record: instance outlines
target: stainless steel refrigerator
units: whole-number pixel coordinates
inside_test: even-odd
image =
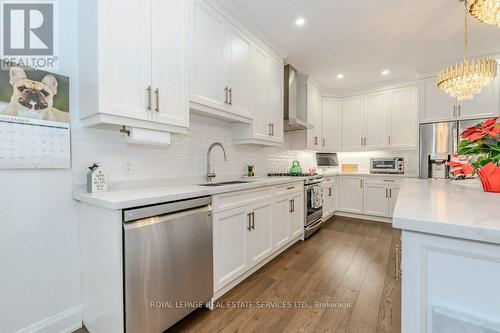
[[[477,119],[473,120],[464,120],[435,123],[421,124],[420,128],[420,178],[449,178],[449,169],[446,163],[450,160],[452,155],[456,152],[458,143],[460,139],[460,135],[465,129],[474,126],[486,119]]]

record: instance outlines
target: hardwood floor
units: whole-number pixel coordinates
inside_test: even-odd
[[[395,257],[394,246],[399,240],[400,232],[392,228],[390,224],[344,218],[334,217],[324,225],[323,229],[305,242],[299,242],[283,253],[218,300],[215,310],[198,309],[167,332],[347,332],[400,332],[401,284],[393,276]]]

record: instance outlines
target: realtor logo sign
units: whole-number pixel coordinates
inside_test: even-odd
[[[2,28],[2,67],[6,67],[10,63],[14,63],[21,66],[31,68],[48,70],[53,69],[58,69],[58,4],[56,0],[48,1],[24,2],[26,1],[0,1],[1,6]]]

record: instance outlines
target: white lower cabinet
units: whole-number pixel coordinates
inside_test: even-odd
[[[251,226],[249,234],[249,243],[251,248],[250,255],[251,255],[250,262],[251,266],[258,264],[268,256],[273,251],[272,230],[272,208],[271,203],[265,202],[253,207],[252,211],[250,213],[249,217],[251,221]]]
[[[339,209],[340,211],[358,214],[363,214],[363,177],[349,176],[341,176],[339,179]]]
[[[289,229],[290,239],[293,239],[297,237],[302,235],[304,231],[304,217],[305,211],[304,213],[305,205],[304,196],[303,192],[299,192],[292,195],[292,210],[289,216]]]
[[[338,203],[338,208],[333,209],[347,213],[388,218],[392,217],[397,200],[400,184],[399,180],[394,178],[361,177],[351,176],[340,176],[338,182],[339,182],[338,199],[336,199]],[[324,209],[326,211],[330,210],[331,205],[328,201],[328,187],[325,183],[323,193],[325,198]],[[324,216],[328,215],[325,211]]]
[[[363,214],[368,215],[379,216],[384,217],[388,216],[388,203],[387,188],[386,184],[375,182],[376,183],[366,182],[364,188],[364,197]]]
[[[273,208],[272,227],[272,234],[273,244],[275,248],[278,248],[285,244],[289,241],[290,237],[290,225],[289,221],[292,208],[291,200],[289,196],[285,196],[275,199]],[[287,212],[286,214],[283,212]]]
[[[396,202],[399,189],[399,183],[391,179],[377,179],[373,180],[369,179],[364,182],[364,191],[363,214],[367,215],[383,217],[392,217]]]
[[[236,278],[247,270],[249,266],[248,241],[248,236],[250,226],[249,207],[242,207],[214,214],[213,217],[213,228],[214,238],[215,290],[219,289]]]
[[[303,183],[299,182],[284,187],[236,192],[214,196],[213,203],[214,209],[213,218],[214,274],[214,288],[215,294],[238,278],[242,276],[254,267],[272,258],[274,254],[281,250],[302,235],[304,230],[304,208]]]
[[[336,183],[333,177],[330,179],[326,178],[323,184],[323,197],[324,201],[323,208],[323,217],[326,218],[330,217],[335,211],[337,207],[337,196]]]

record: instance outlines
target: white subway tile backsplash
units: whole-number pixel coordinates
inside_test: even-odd
[[[212,166],[218,175],[222,176],[241,175],[245,174],[247,164],[253,164],[257,175],[264,175],[270,172],[284,172],[288,170],[293,160],[299,160],[301,166],[305,169],[316,165],[315,153],[307,151],[296,151],[288,150],[286,143],[281,147],[268,147],[264,148],[256,146],[233,145],[232,140],[230,123],[197,115],[192,115],[190,133],[183,135],[172,135],[172,145],[165,147],[128,144],[121,133],[106,129],[80,128],[72,128],[72,155],[73,183],[76,188],[85,184],[88,167],[93,162],[98,162],[106,170],[110,182],[118,182],[170,178],[183,178],[204,176],[206,172],[206,154],[208,146],[214,142],[219,141],[226,146],[228,161],[224,161],[222,153],[219,148],[214,148],[212,155]],[[417,151],[392,151],[383,152],[339,153],[339,163],[356,163],[360,165],[360,170],[369,170],[369,158],[373,156],[405,156],[407,173],[416,173],[417,167]],[[127,162],[131,164],[131,172],[127,174],[125,166]]]

